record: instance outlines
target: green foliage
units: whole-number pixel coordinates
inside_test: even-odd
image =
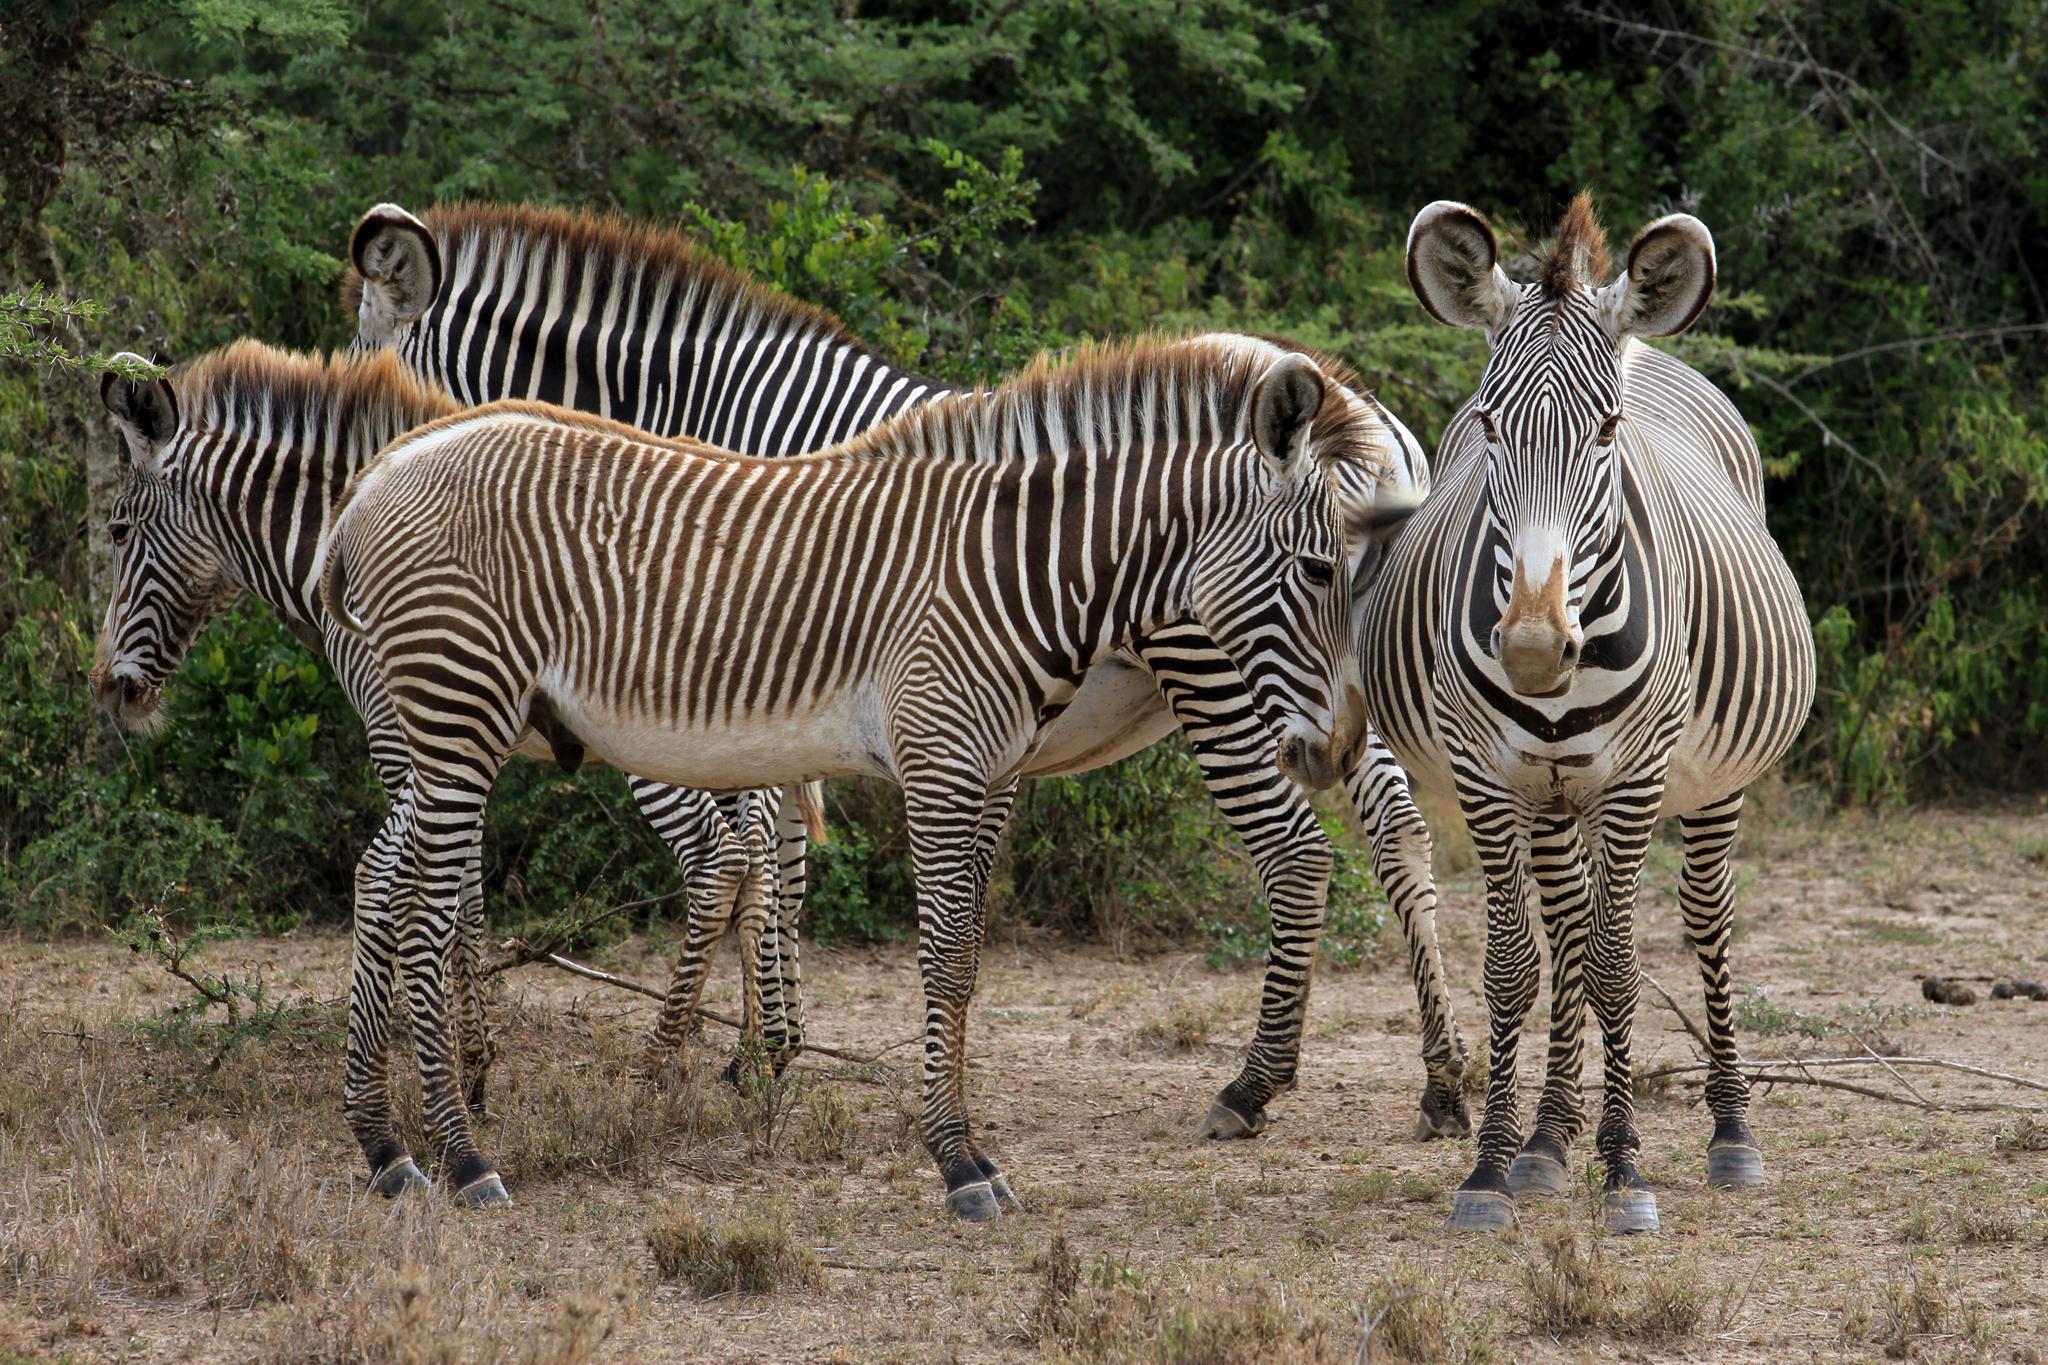
[[[0,447],[0,913],[19,925],[103,924],[152,904],[193,922],[274,923],[345,915],[354,857],[384,812],[356,722],[328,672],[263,611],[244,607],[211,629],[170,688],[165,733],[121,740],[94,718],[83,687],[97,611],[80,526],[90,513],[80,428],[61,410],[113,351],[181,359],[247,334],[301,347],[337,344],[351,329],[333,297],[348,228],[370,202],[476,196],[598,206],[685,225],[726,258],[842,317],[879,355],[953,383],[993,380],[1045,345],[1152,329],[1223,327],[1282,333],[1340,355],[1428,444],[1479,378],[1486,344],[1424,318],[1405,282],[1402,238],[1419,205],[1449,194],[1492,214],[1514,270],[1581,185],[1624,232],[1673,209],[1697,212],[1717,234],[1721,292],[1695,333],[1666,344],[1721,385],[1755,429],[1771,479],[1769,516],[1816,620],[1822,690],[1796,766],[1846,804],[2048,778],[2048,347],[2043,344],[2048,32],[2027,0],[1789,8],[1740,0],[1558,8],[1523,0],[1380,1],[1288,8],[1240,0],[972,0],[952,7],[822,0],[454,0],[449,4],[114,0],[62,68],[30,71],[26,36],[63,34],[83,11],[47,6],[0,37],[12,74],[0,102],[22,133],[0,152],[0,355]],[[1023,793],[1007,880],[1009,913],[1085,933],[1199,935],[1220,963],[1264,950],[1254,882],[1178,749]],[[667,893],[675,872],[618,778],[512,765],[486,831],[487,894],[516,921]],[[834,842],[815,856],[811,929],[823,938],[906,932],[911,886],[898,804],[877,783],[833,787]],[[1385,912],[1342,838],[1325,949],[1338,962],[1366,950]]]

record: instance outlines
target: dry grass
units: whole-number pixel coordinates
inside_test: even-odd
[[[1208,1040],[1214,1022],[1210,1012],[1184,1000],[1176,1000],[1166,1012],[1142,1023],[1132,1034],[1133,1043],[1142,1048],[1170,1054],[1186,1053],[1202,1047]]]
[[[822,1284],[822,1270],[813,1252],[797,1242],[780,1210],[746,1214],[736,1219],[707,1221],[679,1203],[662,1210],[646,1227],[646,1240],[661,1278],[683,1280],[705,1296],[728,1293],[765,1294],[784,1288],[812,1288]]]
[[[1419,1365],[1481,1365],[1503,1357],[1497,1338],[1497,1315],[1466,1303],[1442,1271],[1427,1273],[1404,1261],[1395,1263],[1361,1305],[1360,1357],[1367,1362],[1414,1362]]]
[[[1543,1330],[1560,1337],[1607,1324],[1613,1312],[1615,1297],[1600,1245],[1574,1224],[1555,1226],[1542,1233],[1535,1248],[1521,1260],[1520,1277],[1528,1318]]]
[[[1974,1359],[1983,1357],[1987,1328],[1981,1304],[1961,1299],[1935,1264],[1910,1255],[1889,1266],[1874,1303],[1860,1301],[1852,1304],[1842,1319],[1841,1336],[1846,1344],[1877,1346],[1889,1359],[1919,1358],[1936,1347],[1949,1359]]]

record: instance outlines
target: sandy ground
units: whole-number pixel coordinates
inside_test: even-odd
[[[1396,957],[1318,976],[1300,1081],[1259,1140],[1217,1145],[1188,1137],[1250,1031],[1258,974],[1212,972],[1194,951],[1125,959],[1036,939],[999,924],[985,958],[971,1026],[972,1110],[1030,1212],[977,1228],[946,1220],[939,1181],[913,1135],[915,1048],[921,1013],[907,945],[806,953],[813,1041],[882,1058],[878,1067],[807,1057],[781,1100],[712,1119],[635,1102],[615,1073],[652,1002],[533,967],[506,978],[495,1117],[480,1130],[517,1200],[496,1214],[369,1200],[338,1110],[339,1050],[331,1023],[347,969],[346,939],[328,933],[213,945],[199,961],[211,970],[259,970],[274,998],[327,1000],[329,1008],[205,1072],[210,1048],[157,1021],[189,991],[146,958],[100,943],[1,941],[0,1358],[45,1359],[1002,1359],[1121,1353],[1170,1359],[1355,1358],[1365,1317],[1401,1297],[1413,1353],[1480,1359],[2042,1359],[2048,1337],[2048,1134],[2014,1113],[1940,1113],[1794,1084],[1760,1096],[1752,1115],[1772,1174],[1766,1190],[1718,1195],[1702,1185],[1708,1120],[1684,1087],[1662,1088],[1640,1107],[1646,1174],[1661,1188],[1665,1233],[1652,1239],[1602,1237],[1591,1197],[1526,1205],[1516,1234],[1474,1241],[1444,1234],[1445,1193],[1468,1172],[1472,1143],[1411,1140],[1420,1072],[1412,996]],[[1858,1042],[2048,1078],[2048,1003],[1926,1004],[1918,973],[2048,977],[2048,816],[2039,805],[1825,820],[1782,798],[1753,811],[1740,862],[1737,1018],[1749,1056],[1855,1054]],[[820,1264],[813,1283],[710,1296],[658,1274],[645,1237],[650,1220],[679,1210],[712,1219],[763,1210]],[[1481,1037],[1478,893],[1468,854],[1445,838],[1442,928],[1466,1039]],[[1677,931],[1675,848],[1658,846],[1641,915],[1644,968],[1697,1014],[1698,980]],[[1572,1229],[1595,1274],[1592,1325],[1560,1325],[1541,1288]],[[1949,1072],[1903,1073],[1933,1103],[2048,1102],[2048,1095]],[[1691,1057],[1687,1035],[1647,990],[1637,1032],[1639,1068]],[[656,935],[598,955],[608,968],[659,983],[670,938]],[[1046,1298],[1056,1235],[1079,1264],[1075,1296]],[[196,1202],[207,1211],[181,1244],[149,1232]],[[730,1034],[712,1028],[694,1048],[698,1071],[721,1065]],[[720,970],[713,1005],[732,1009],[731,971]],[[1682,1302],[1668,1321],[1652,1311],[1659,1294]],[[1376,1328],[1376,1356],[1403,1345]],[[1903,1089],[1881,1071],[1856,1082]]]

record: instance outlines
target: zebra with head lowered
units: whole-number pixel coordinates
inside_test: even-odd
[[[1417,216],[1408,241],[1408,273],[1419,300],[1438,321],[1486,331],[1493,352],[1478,389],[1445,432],[1433,495],[1393,547],[1359,624],[1370,718],[1409,772],[1454,792],[1484,867],[1487,901],[1485,972],[1490,1072],[1476,1168],[1453,1197],[1452,1228],[1493,1230],[1513,1223],[1513,1195],[1566,1191],[1565,1151],[1579,1129],[1580,1015],[1590,999],[1603,1039],[1605,1083],[1596,1143],[1605,1166],[1605,1222],[1615,1232],[1656,1229],[1656,1196],[1639,1172],[1630,1085],[1630,1036],[1639,982],[1633,918],[1644,857],[1659,815],[1678,816],[1685,849],[1680,904],[1705,984],[1711,1054],[1709,1183],[1747,1186],[1763,1179],[1732,1029],[1727,959],[1733,891],[1728,862],[1745,786],[1772,766],[1796,738],[1812,701],[1815,659],[1802,597],[1764,522],[1759,455],[1746,425],[1726,398],[1694,370],[1637,339],[1681,333],[1704,308],[1716,280],[1712,237],[1694,217],[1673,214],[1641,230],[1613,282],[1602,233],[1585,195],[1573,203],[1535,284],[1515,284],[1499,266],[1493,230],[1472,208],[1438,201]],[[1522,1022],[1538,994],[1538,953],[1523,897],[1535,891],[1552,952],[1553,1038],[1535,1126],[1517,1156],[1516,1053]]]
[[[411,428],[455,412],[460,405],[386,355],[354,363],[297,356],[245,341],[201,358],[172,378],[139,384],[108,375],[101,396],[124,436],[130,468],[108,522],[117,560],[116,584],[97,642],[91,685],[102,709],[128,728],[156,725],[164,686],[206,624],[247,592],[264,600],[300,638],[329,657],[342,688],[366,723],[370,759],[388,793],[396,796],[406,767],[391,708],[359,642],[329,633],[312,574],[316,554],[344,485],[383,445]],[[692,932],[700,986],[703,949],[732,920],[745,944],[764,938],[771,918],[750,876],[779,830],[818,823],[812,794],[785,801],[780,791],[726,799],[639,781],[640,804],[677,858],[694,912]],[[466,1100],[480,1111],[491,1050],[483,1007],[481,865],[466,869],[455,967]],[[775,1014],[777,1001],[760,997],[780,982],[748,971],[747,1017]],[[650,1045],[649,1065],[659,1065],[676,1039],[659,1036]],[[787,880],[801,894],[801,862]]]
[[[345,301],[358,315],[357,349],[393,347],[418,373],[470,402],[535,398],[627,421],[657,434],[696,437],[753,456],[790,456],[831,444],[950,390],[891,367],[865,352],[833,318],[751,282],[668,232],[620,221],[537,209],[465,205],[435,207],[421,220],[388,203],[369,210],[352,235]],[[1103,766],[1182,727],[1220,809],[1250,851],[1272,912],[1272,945],[1255,1036],[1239,1075],[1224,1087],[1202,1123],[1206,1136],[1251,1136],[1266,1124],[1265,1104],[1294,1080],[1310,972],[1333,858],[1309,805],[1273,771],[1270,734],[1242,677],[1197,629],[1179,622],[1148,633],[1097,666],[1024,775],[1042,776]],[[1461,1064],[1434,940],[1428,836],[1393,759],[1375,743],[1350,781],[1374,845],[1375,867],[1402,919],[1424,1008],[1424,1134],[1465,1131]],[[761,960],[770,1054],[781,1058],[801,1043],[796,884],[780,894]],[[1385,429],[1392,469],[1368,499],[1391,527],[1427,493],[1428,468],[1413,437],[1375,401],[1354,394],[1353,405]],[[779,862],[801,874],[801,828],[792,823]],[[1001,820],[992,816],[981,863],[986,867]]]
[[[323,595],[332,618],[367,639],[407,739],[412,775],[358,874],[357,939],[395,951],[412,1008],[429,1131],[459,1193],[474,1203],[506,1197],[450,1086],[442,979],[460,876],[498,768],[532,727],[663,780],[717,788],[866,772],[903,786],[915,867],[926,1019],[922,1136],[945,1178],[951,1211],[978,1220],[1017,1204],[1001,1171],[973,1139],[964,1100],[964,1032],[984,927],[982,844],[994,796],[1011,788],[1092,666],[1144,631],[1193,618],[1272,707],[1282,771],[1306,785],[1329,785],[1353,765],[1364,738],[1336,469],[1377,464],[1382,433],[1304,356],[1203,338],[1093,351],[986,392],[941,399],[818,455],[764,461],[650,436],[600,418],[530,403],[496,403],[411,432],[356,479],[326,545]],[[382,1074],[390,1001],[374,977],[385,964],[359,950],[353,1001],[373,1014],[351,1033],[346,1113],[380,1181],[412,1167],[394,1132]]]

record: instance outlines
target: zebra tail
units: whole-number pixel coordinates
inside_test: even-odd
[[[798,811],[805,824],[808,837],[812,843],[821,844],[829,842],[829,833],[823,805],[823,789],[821,781],[810,781],[793,788]]]
[[[368,639],[369,627],[348,609],[345,602],[346,584],[346,559],[341,528],[338,523],[330,533],[321,576],[321,597],[327,613],[342,629],[359,638]]]

